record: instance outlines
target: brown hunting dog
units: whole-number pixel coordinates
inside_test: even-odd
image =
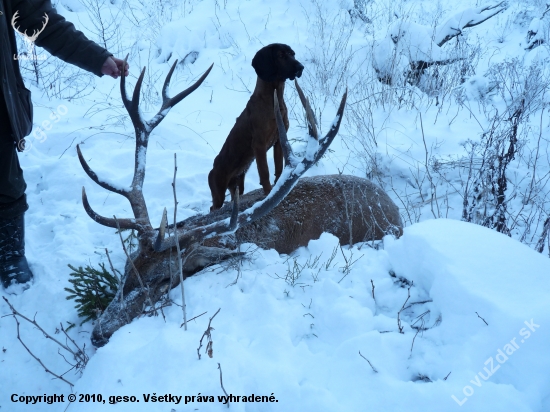
[[[274,90],[277,90],[277,95],[285,127],[288,131],[289,125],[287,110],[283,97],[286,78],[292,80],[301,76],[304,66],[296,60],[294,51],[287,45],[275,43],[267,46],[258,51],[252,61],[252,65],[258,76],[255,89],[243,112],[237,119],[213,165],[208,177],[213,203],[210,210],[220,209],[223,204],[226,190],[229,189],[233,200],[237,186],[240,194],[244,193],[244,182],[245,174],[255,158],[261,184],[266,195],[270,193],[272,187],[270,181],[266,152],[272,147],[274,148],[275,176],[275,183],[283,171],[283,154],[278,135],[274,112]]]

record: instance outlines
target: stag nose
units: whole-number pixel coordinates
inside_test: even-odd
[[[301,77],[304,67],[301,63],[297,62],[296,69],[296,77]]]

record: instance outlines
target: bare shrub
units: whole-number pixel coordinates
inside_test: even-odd
[[[498,95],[500,103],[487,112],[490,127],[483,132],[479,142],[470,143],[467,147],[469,161],[469,172],[464,188],[463,219],[489,227],[511,236],[515,234],[524,242],[533,243],[527,239],[537,221],[539,226],[546,220],[549,209],[547,184],[549,177],[545,175],[541,176],[537,166],[542,161],[549,162],[545,151],[541,151],[542,137],[542,113],[546,104],[549,76],[543,65],[537,64],[525,67],[517,60],[509,60],[491,67],[487,76],[498,84]],[[540,130],[534,131],[530,119],[539,112],[541,117]],[[528,170],[526,174],[522,176],[521,170]]]

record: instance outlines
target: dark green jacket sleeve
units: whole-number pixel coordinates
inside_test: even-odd
[[[41,30],[45,19],[43,15],[47,14],[49,20],[44,29],[38,36],[35,42],[37,46],[42,47],[55,56],[65,61],[102,77],[101,68],[106,59],[112,54],[89,39],[62,16],[57,13],[50,0],[9,0],[12,5],[12,13],[19,12],[15,26],[22,32],[26,31],[30,34],[35,30]]]

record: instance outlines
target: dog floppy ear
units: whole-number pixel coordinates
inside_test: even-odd
[[[252,61],[252,65],[255,70],[257,75],[263,80],[267,82],[272,82],[277,80],[277,70],[275,56],[275,51],[272,44],[259,50],[254,57]]]

